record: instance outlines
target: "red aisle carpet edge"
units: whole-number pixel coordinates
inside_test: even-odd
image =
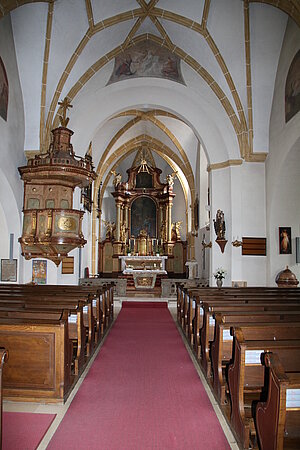
[[[225,450],[230,448],[212,406],[168,310],[165,306],[145,307],[144,303],[128,305],[124,302],[123,307],[115,323],[71,405],[47,449],[82,450],[104,449],[111,450],[166,450],[170,449]]]

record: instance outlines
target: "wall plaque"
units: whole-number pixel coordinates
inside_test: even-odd
[[[17,259],[11,259],[13,260],[7,259],[1,259],[1,281],[4,282],[16,282],[17,280]]]

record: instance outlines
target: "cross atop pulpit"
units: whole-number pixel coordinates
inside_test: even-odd
[[[69,120],[70,119],[66,117],[66,114],[68,109],[73,107],[70,101],[66,96],[62,102],[58,102],[58,104],[62,109],[62,115],[59,116],[59,119],[62,127],[67,127]]]

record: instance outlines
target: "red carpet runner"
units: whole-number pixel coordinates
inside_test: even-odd
[[[3,450],[35,450],[38,446],[53,421],[56,414],[18,413],[20,412],[3,412],[3,444],[2,446]]]
[[[174,449],[222,450],[230,448],[204,389],[167,308],[136,306],[124,304],[123,308],[108,337],[58,429],[47,449],[115,450]]]

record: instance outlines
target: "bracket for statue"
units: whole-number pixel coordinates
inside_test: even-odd
[[[225,238],[225,232],[226,228],[225,225],[224,212],[219,209],[218,208],[216,215],[216,219],[213,220],[214,224],[215,234],[216,232],[217,237],[215,241],[220,247],[222,253],[224,253],[224,250],[226,245],[228,241]]]

